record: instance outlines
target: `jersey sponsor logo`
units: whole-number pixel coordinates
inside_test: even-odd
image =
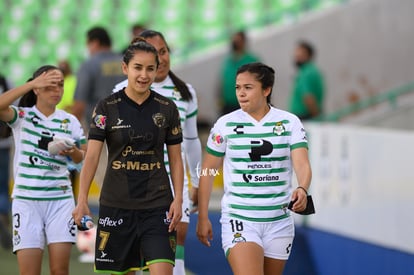
[[[59,165],[48,162],[45,161],[35,156],[29,156],[29,161],[31,164],[32,165],[43,165],[47,166],[53,170],[57,171],[61,171],[60,170],[61,167]]]
[[[272,168],[272,165],[270,164],[249,164],[248,163],[247,168],[252,169],[267,169]]]
[[[151,171],[155,169],[161,169],[161,162],[156,162],[146,163],[138,161],[128,161],[124,162],[120,161],[113,161],[112,164],[112,169],[117,170],[124,169],[128,170],[143,171]]]
[[[304,128],[301,128],[301,131],[303,134],[304,135],[302,139],[305,140],[307,140],[307,134]]]
[[[245,241],[247,240],[243,237],[241,233],[235,233],[233,236],[232,244],[233,243],[247,242]]]
[[[120,98],[116,98],[118,99],[115,99],[111,101],[106,102],[107,105],[110,105],[117,104],[117,103],[122,101],[122,99]]]
[[[130,140],[138,139],[144,141],[144,142],[148,142],[153,140],[153,136],[154,134],[150,132],[147,132],[143,134],[139,133],[136,133],[134,129],[130,129],[128,132],[128,133]]]
[[[123,219],[121,218],[117,220],[113,220],[109,217],[104,217],[106,218],[99,218],[99,219],[98,223],[103,227],[116,227],[122,224],[123,224]]]
[[[130,124],[124,125],[122,124],[123,120],[119,118],[118,118],[115,126],[114,124],[111,128],[112,129],[120,129],[131,128],[131,125]]]
[[[216,146],[220,146],[224,141],[224,139],[220,134],[214,133],[211,136],[211,138],[213,142]]]
[[[160,103],[164,105],[169,105],[169,102],[165,100],[162,100],[162,99],[158,97],[154,97],[154,101],[155,100]]]
[[[285,132],[285,128],[282,121],[278,122],[277,122],[273,129],[273,133],[279,136],[281,135]]]
[[[38,125],[40,120],[41,120],[40,117],[39,117],[36,115],[34,115],[30,120],[32,121],[33,125],[36,125],[34,126]]]
[[[38,146],[39,148],[44,150],[48,150],[48,146],[49,142],[53,141],[53,136],[52,134],[48,132],[42,131],[42,136],[38,141]]]
[[[94,119],[95,126],[100,129],[104,130],[106,126],[106,116],[102,115],[96,115]]]
[[[152,116],[152,117],[155,125],[159,128],[161,128],[165,126],[166,120],[165,115],[161,113],[157,113]]]
[[[127,146],[123,152],[122,150],[122,156],[127,157],[125,156],[132,155],[134,156],[139,155],[154,155],[155,153],[155,151],[154,150],[150,150],[144,151],[140,150],[136,151],[132,149],[132,146]]]
[[[244,129],[243,131],[244,126],[242,125],[238,125],[232,130],[237,134],[244,134]]]
[[[261,160],[261,156],[268,155],[273,151],[273,147],[271,142],[262,139],[261,141],[254,140],[250,142],[252,146],[251,151],[249,154],[251,160],[254,161],[259,161]]]
[[[176,127],[174,127],[171,132],[173,136],[174,135],[177,135],[181,133],[182,131],[180,126]]]
[[[263,175],[265,176],[256,175],[254,176],[250,174],[243,174],[242,176],[244,181],[247,183],[252,182],[250,181],[259,182],[266,182],[275,181],[279,180],[279,176],[275,175]]]

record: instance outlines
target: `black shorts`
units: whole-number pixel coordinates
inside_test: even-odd
[[[95,271],[105,273],[124,273],[135,270],[146,269],[150,264],[160,262],[166,262],[175,265],[176,231],[168,233],[169,222],[166,218],[166,213],[169,208],[161,208],[145,210],[135,210],[114,208],[101,205],[99,211],[99,217],[97,229],[97,234],[95,250]]]

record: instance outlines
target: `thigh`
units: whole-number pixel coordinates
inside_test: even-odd
[[[49,257],[49,262],[50,274],[58,274],[62,275],[65,274],[69,274],[69,264],[72,245],[71,243],[53,243],[48,245]]]
[[[271,258],[265,257],[264,260],[264,275],[282,275],[286,261],[286,260],[273,259]]]
[[[147,265],[149,265],[162,262],[170,264],[172,266],[175,262],[175,253],[177,241],[176,240],[176,231],[168,232],[169,223],[166,219],[166,209],[155,209],[142,212],[141,220],[142,230],[140,239],[141,241],[141,249]]]
[[[45,231],[47,242],[47,244],[56,243],[61,243],[65,242],[70,243],[76,243],[76,226],[72,216],[72,212],[75,206],[74,199],[69,199],[45,202],[47,207],[44,219],[45,221]]]
[[[16,254],[19,268],[20,274],[35,275],[39,275],[41,272],[41,267],[43,254],[43,250],[39,248],[28,248],[24,249],[18,250]]]
[[[33,248],[43,249],[45,244],[44,222],[41,207],[38,201],[14,199],[12,203],[13,227],[13,252],[15,252],[22,249]]]
[[[228,260],[234,275],[248,275],[255,274],[259,275],[263,274],[264,264],[264,259],[263,248],[257,244],[253,242],[243,242],[235,245],[230,251],[228,255]]]

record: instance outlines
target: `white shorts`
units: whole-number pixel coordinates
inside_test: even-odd
[[[226,214],[222,214],[220,221],[222,225],[222,246],[227,258],[231,248],[232,248],[239,242],[254,242],[263,248],[265,257],[274,259],[287,260],[291,252],[292,244],[294,236],[294,222],[291,216],[285,219],[273,222],[259,223],[242,220],[230,217]]]
[[[12,203],[13,225],[13,253],[20,249],[33,248],[37,248],[44,249],[45,244],[65,242],[75,243],[77,230],[72,217],[72,212],[75,206],[74,199],[68,199],[52,201],[23,200],[19,199],[14,199]]]
[[[183,196],[182,211],[182,215],[181,222],[185,223],[189,223],[190,221],[190,199],[189,194],[188,181],[184,180],[183,191]]]

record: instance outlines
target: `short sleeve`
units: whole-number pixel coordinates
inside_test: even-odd
[[[211,154],[215,156],[220,157],[224,156],[226,151],[226,141],[225,136],[223,133],[224,125],[220,119],[214,124],[214,125],[209,134],[207,141],[206,151]]]
[[[103,141],[105,140],[106,134],[107,112],[107,106],[104,100],[101,100],[96,106],[92,114],[92,120],[90,124],[89,134],[88,139],[92,139],[96,140]]]
[[[301,121],[295,116],[293,116],[292,120],[291,137],[290,146],[291,150],[302,147],[304,148],[308,148],[308,144],[307,135],[304,127]]]
[[[176,105],[171,101],[172,104],[170,104],[171,107],[170,112],[171,116],[170,123],[169,127],[167,131],[166,139],[165,143],[168,145],[172,145],[181,143],[183,139],[180,118],[178,110]]]

